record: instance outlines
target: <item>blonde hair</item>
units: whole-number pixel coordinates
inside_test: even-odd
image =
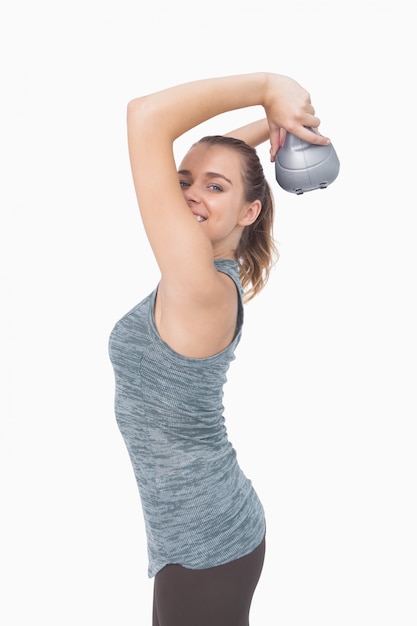
[[[274,211],[274,202],[271,190],[266,178],[256,150],[241,140],[224,136],[216,135],[204,137],[196,143],[224,146],[236,151],[241,156],[245,201],[250,202],[257,200],[261,202],[261,211],[254,223],[245,227],[235,253],[235,257],[239,266],[240,278],[244,293],[244,298],[247,302],[260,292],[268,281],[271,269],[279,257],[273,235]]]

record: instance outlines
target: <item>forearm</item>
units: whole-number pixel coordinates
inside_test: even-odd
[[[320,123],[312,105],[309,93],[294,80],[284,75],[268,73],[254,73],[206,79],[175,86],[131,101],[128,107],[128,125],[130,145],[143,152],[153,146],[159,149],[168,148],[182,134],[217,115],[234,110],[259,105],[263,106],[268,124],[272,160],[285,138],[285,132],[288,131],[307,141],[317,144],[329,143],[327,138],[309,131],[308,126],[317,129]],[[247,135],[252,145],[263,141],[264,131],[257,138],[257,126]]]
[[[255,147],[268,140],[269,136],[269,127],[267,119],[263,118],[236,129],[225,134],[225,136],[231,137],[242,140],[250,146]]]
[[[144,121],[141,125],[144,132],[147,127],[154,138],[160,134],[173,140],[189,130],[215,116],[225,112],[256,105],[262,105],[265,97],[268,79],[265,73],[248,74],[199,80],[169,88],[131,101],[128,108],[128,116],[139,122],[139,118]]]

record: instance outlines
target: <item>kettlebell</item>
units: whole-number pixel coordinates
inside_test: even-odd
[[[317,189],[324,189],[336,179],[339,173],[340,165],[338,157],[332,144],[324,145],[316,145],[303,140],[294,135],[287,133],[284,146],[278,150],[275,160],[275,174],[277,182],[284,190],[299,195]],[[311,132],[315,132],[312,128],[308,128]]]

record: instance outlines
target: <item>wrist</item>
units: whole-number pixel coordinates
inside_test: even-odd
[[[265,80],[264,97],[262,105],[266,110],[273,105],[277,98],[285,87],[285,84],[293,80],[286,76],[275,73],[266,73]]]

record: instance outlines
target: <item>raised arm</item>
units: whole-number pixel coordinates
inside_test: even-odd
[[[263,121],[242,132],[252,143],[265,140],[269,134],[272,152],[277,150],[286,130],[316,144],[326,144],[326,138],[310,133],[305,126],[317,128],[320,123],[311,104],[309,93],[292,79],[276,74],[256,73],[200,80],[183,84],[132,100],[128,105],[127,118],[129,153],[135,189],[144,227],[161,271],[155,314],[159,331],[167,342],[182,353],[198,357],[213,353],[227,344],[235,326],[236,290],[225,277],[215,270],[213,258],[231,258],[230,236],[227,241],[226,256],[221,245],[224,239],[215,239],[219,233],[215,216],[201,224],[201,214],[194,212],[197,205],[203,213],[207,208],[207,203],[201,201],[201,194],[210,194],[209,204],[219,191],[219,184],[194,185],[188,167],[182,167],[181,181],[174,161],[173,142],[182,134],[212,117],[228,111],[259,105],[263,106],[266,115],[268,132]],[[233,184],[223,177],[222,202],[230,196],[233,203]],[[238,217],[232,235],[246,224]],[[221,170],[209,169],[209,175]]]
[[[313,143],[323,144],[327,142],[327,138],[310,133],[304,126],[318,127],[320,120],[315,116],[308,92],[295,81],[288,77],[275,74],[256,73],[200,80],[184,84],[133,100],[128,104],[128,136],[130,157],[134,182],[139,205],[146,231],[163,275],[173,274],[173,279],[183,280],[182,273],[189,275],[190,258],[197,271],[202,269],[200,263],[207,267],[212,257],[212,247],[204,234],[192,218],[180,188],[173,153],[173,143],[176,138],[204,121],[224,112],[256,105],[263,106],[267,116],[272,152],[279,148],[283,128]]]

